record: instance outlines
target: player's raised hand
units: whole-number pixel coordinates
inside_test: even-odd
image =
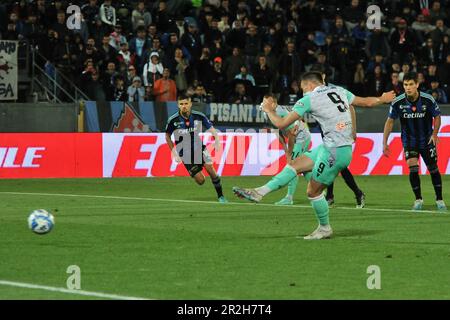
[[[381,102],[386,103],[390,103],[395,99],[396,95],[394,91],[393,90],[388,92],[383,93],[381,97],[380,98]]]
[[[260,107],[264,112],[269,113],[275,111],[275,110],[277,106],[273,98],[269,97],[265,97],[262,102]]]
[[[433,134],[430,138],[430,139],[428,143],[428,144],[432,144],[436,146],[440,141],[439,137],[437,135]]]
[[[383,152],[384,156],[389,157],[391,153],[391,151],[388,145],[384,145],[383,148]]]

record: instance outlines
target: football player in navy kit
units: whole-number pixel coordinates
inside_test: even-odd
[[[220,203],[224,203],[228,202],[223,194],[221,180],[213,166],[213,162],[210,155],[200,137],[200,133],[207,131],[211,133],[215,140],[215,148],[217,154],[220,147],[219,137],[211,122],[203,113],[193,110],[191,98],[185,95],[178,96],[178,112],[169,117],[166,127],[166,141],[176,162],[182,162],[192,178],[200,185],[205,184],[205,177],[202,172],[203,168],[207,171],[215,188]],[[175,145],[172,140],[172,133],[175,139]]]
[[[385,124],[383,139],[383,153],[388,157],[390,153],[388,142],[388,138],[392,130],[395,119],[400,119],[401,127],[401,137],[406,160],[410,171],[409,175],[411,186],[415,195],[416,199],[412,210],[421,210],[423,206],[423,201],[421,190],[419,172],[419,156],[422,157],[430,173],[436,196],[436,206],[439,211],[446,211],[447,209],[442,197],[442,179],[437,164],[437,156],[436,145],[439,141],[438,134],[441,122],[440,111],[439,107],[432,96],[418,90],[419,85],[417,73],[411,72],[404,76],[403,83],[405,93],[397,97],[391,104],[388,118]]]

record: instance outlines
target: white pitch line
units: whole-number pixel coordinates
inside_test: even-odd
[[[85,296],[101,298],[105,299],[122,300],[149,300],[149,299],[137,297],[126,296],[96,292],[87,291],[81,290],[73,290],[59,287],[55,287],[39,285],[27,283],[9,281],[5,280],[0,280],[0,285],[13,287],[17,287],[29,289],[43,290],[68,294],[80,295]]]
[[[149,198],[131,197],[111,196],[93,195],[71,194],[45,193],[38,193],[16,192],[0,192],[0,194],[21,195],[60,197],[74,197],[97,198],[105,199],[126,200],[148,201],[171,202],[191,203],[195,203],[214,204],[222,206],[227,205],[244,205],[277,207],[280,208],[281,206],[273,204],[259,203],[258,204],[241,202],[230,202],[226,204],[221,204],[217,202],[213,201],[190,200],[174,199]],[[365,210],[381,212],[393,212],[416,213],[415,211],[406,209],[373,208],[367,207],[362,209],[354,207],[341,207],[332,207],[331,210],[352,210],[365,211]],[[291,206],[283,206],[282,205],[283,209],[296,208],[311,208],[311,206],[305,205],[293,205]],[[436,210],[421,210],[420,213],[443,213]]]

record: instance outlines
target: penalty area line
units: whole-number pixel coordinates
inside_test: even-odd
[[[81,290],[75,290],[59,287],[55,287],[49,286],[39,285],[28,283],[17,282],[4,280],[0,280],[0,286],[18,287],[20,288],[40,290],[55,292],[67,294],[86,296],[90,297],[94,297],[103,299],[122,300],[152,300],[146,298],[126,296],[96,292]]]
[[[262,203],[254,204],[256,203],[234,202],[228,202],[227,204],[223,204],[213,201],[190,200],[174,199],[150,198],[134,197],[112,196],[94,195],[72,194],[46,193],[38,193],[16,192],[0,192],[0,194],[19,195],[41,196],[58,197],[93,198],[105,199],[120,200],[149,201],[163,202],[188,203],[213,204],[224,206],[229,205],[244,205],[274,207],[283,207],[284,209],[295,208],[312,208],[308,205],[301,205],[283,206],[272,204]],[[375,208],[368,208],[344,207],[336,206],[331,208],[334,210],[351,210],[364,211],[366,210],[380,212],[396,212],[413,213],[416,211],[405,209]],[[421,210],[420,213],[442,213],[436,210]]]

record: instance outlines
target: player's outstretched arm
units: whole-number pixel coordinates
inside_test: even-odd
[[[353,99],[352,104],[361,107],[373,107],[377,106],[381,104],[386,104],[390,103],[395,99],[396,95],[394,91],[389,91],[391,92],[387,92],[383,93],[380,97],[361,97],[355,96],[354,101]]]
[[[388,140],[389,136],[393,129],[394,121],[394,119],[390,118],[388,118],[385,123],[383,135],[383,154],[388,157],[390,154],[390,150],[388,144]]]
[[[266,113],[273,125],[279,129],[284,129],[288,127],[293,123],[302,118],[295,112],[290,112],[286,117],[280,117],[276,112],[277,104],[273,98],[269,97],[265,97],[261,105],[262,110]]]

